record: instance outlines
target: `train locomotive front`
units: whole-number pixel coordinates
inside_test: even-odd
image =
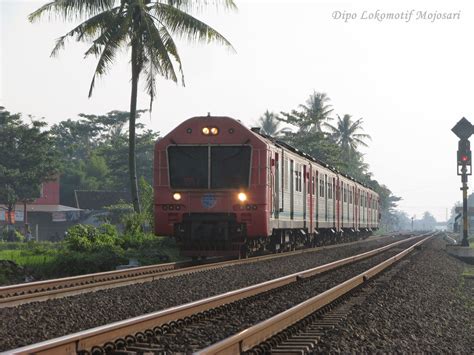
[[[267,152],[267,144],[263,139],[246,128],[239,121],[226,117],[213,117],[207,116],[188,119],[155,144],[154,179],[155,234],[175,237],[182,255],[191,257],[220,255],[239,256],[250,239],[269,235],[267,215],[267,174],[265,161]]]

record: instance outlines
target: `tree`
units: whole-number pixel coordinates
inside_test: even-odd
[[[325,121],[325,125],[330,131],[331,137],[336,143],[340,145],[346,155],[351,157],[356,155],[358,152],[358,147],[361,146],[367,147],[369,145],[363,140],[367,139],[371,139],[370,135],[357,132],[363,131],[362,125],[363,119],[361,118],[353,122],[351,115],[345,114],[342,119],[338,114],[337,119],[337,123],[336,127],[326,122]]]
[[[437,222],[435,218],[430,212],[426,211],[425,213],[424,211],[423,217],[420,222],[421,225],[420,226],[422,230],[434,230],[436,227]]]
[[[68,205],[75,205],[74,190],[80,189],[93,190],[107,190],[130,191],[130,186],[128,178],[128,163],[123,158],[128,153],[128,133],[125,127],[129,117],[129,112],[113,110],[103,115],[87,114],[83,113],[79,114],[80,120],[68,119],[52,126],[51,130],[57,150],[61,152],[61,160],[62,164],[60,186],[61,203]],[[137,176],[144,178],[151,185],[153,169],[152,165],[154,146],[159,134],[150,130],[143,130],[144,125],[136,122],[136,143]],[[138,121],[146,110],[137,110],[137,119]]]
[[[55,55],[64,47],[69,36],[79,41],[92,41],[92,45],[85,53],[85,57],[93,55],[99,58],[89,90],[89,96],[92,95],[96,77],[104,76],[120,50],[125,47],[130,49],[131,77],[131,89],[129,131],[129,171],[133,204],[135,212],[140,212],[135,152],[135,123],[136,117],[138,84],[140,76],[144,73],[146,90],[150,98],[150,110],[156,94],[156,74],[178,83],[178,73],[181,74],[181,81],[184,86],[184,78],[181,60],[172,35],[183,37],[193,41],[209,42],[214,41],[232,48],[231,44],[216,30],[192,16],[189,12],[200,9],[205,6],[197,1],[170,0],[166,1],[138,0],[56,0],[44,5],[30,15],[29,20],[33,22],[46,14],[55,13],[67,20],[80,18],[83,22],[58,39],[51,55]],[[216,4],[233,9],[237,8],[232,0],[214,0]]]
[[[276,137],[280,136],[284,134],[292,132],[287,127],[281,128],[279,127],[281,123],[278,119],[276,114],[267,110],[266,110],[264,114],[259,118],[258,123],[260,126],[263,133],[269,136]]]
[[[331,107],[328,103],[331,99],[324,93],[319,93],[314,91],[306,101],[306,104],[302,104],[298,106],[298,110],[293,110],[288,113],[281,112],[282,117],[277,117],[277,119],[293,126],[297,127],[297,132],[289,132],[285,134],[284,141],[311,155],[325,163],[329,164],[330,166],[339,168],[343,166],[344,157],[342,155],[341,149],[328,138],[321,128],[325,121],[330,120],[329,116],[332,111]]]
[[[331,119],[329,116],[333,110],[328,103],[330,100],[326,93],[321,93],[314,91],[309,97],[306,102],[306,104],[299,104],[299,110],[293,110],[288,113],[282,112],[281,114],[286,118],[280,119],[285,122],[297,126],[300,132],[298,133],[313,133],[322,132],[322,126],[324,122]]]
[[[384,185],[379,184],[378,180],[374,180],[367,178],[364,182],[373,190],[378,193],[380,201],[380,211],[381,217],[380,224],[380,228],[389,231],[398,229],[399,219],[397,215],[399,211],[396,211],[397,204],[402,198],[394,195],[388,187]]]
[[[19,200],[24,202],[39,197],[41,184],[46,181],[53,179],[58,170],[58,160],[49,131],[43,129],[47,123],[32,119],[30,124],[23,122],[20,114],[12,114],[3,107],[0,108],[0,202],[6,205],[9,213],[13,211],[15,205]]]

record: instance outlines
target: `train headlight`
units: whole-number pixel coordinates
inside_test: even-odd
[[[242,192],[238,194],[238,197],[239,201],[244,202],[247,200],[247,195],[244,193]]]
[[[175,192],[173,195],[173,199],[177,201],[181,200],[181,196],[182,197],[180,193],[179,192]]]
[[[202,129],[202,133],[205,135],[209,135],[210,131],[211,130],[207,127],[203,127]]]
[[[210,128],[210,133],[213,135],[217,135],[219,133],[219,129],[217,127],[214,127]]]

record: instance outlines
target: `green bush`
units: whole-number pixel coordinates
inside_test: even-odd
[[[25,238],[24,237],[22,234],[13,228],[9,228],[11,229],[3,229],[2,234],[1,232],[0,238],[2,241],[9,242],[23,242]]]
[[[124,250],[133,249],[149,248],[152,247],[152,243],[156,238],[154,235],[140,231],[136,231],[133,233],[127,232],[121,236],[120,241],[121,246]]]
[[[69,250],[79,252],[84,252],[99,251],[116,247],[119,241],[118,232],[115,226],[108,224],[103,225],[98,228],[88,225],[78,224],[68,229],[66,238],[65,239],[65,244]]]
[[[125,264],[129,261],[125,258],[121,249],[114,246],[109,249],[104,249],[99,251],[89,252],[85,252],[67,251],[59,255],[55,260],[53,269],[51,273],[58,277],[77,275],[114,270],[118,264]]]

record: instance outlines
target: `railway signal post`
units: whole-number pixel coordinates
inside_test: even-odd
[[[469,246],[468,237],[468,224],[467,201],[467,192],[468,188],[467,183],[468,179],[468,175],[472,175],[472,155],[470,147],[469,137],[473,134],[474,128],[472,124],[464,117],[451,129],[460,139],[458,143],[457,160],[457,174],[461,176],[462,185],[461,189],[463,193],[463,210],[462,208],[463,223],[462,246]]]

